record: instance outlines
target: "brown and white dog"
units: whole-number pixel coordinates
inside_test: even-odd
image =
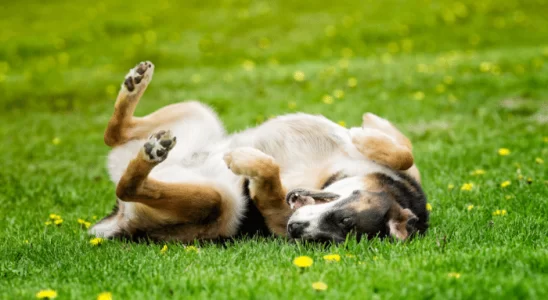
[[[170,105],[144,117],[133,117],[137,104],[152,78],[154,66],[151,62],[143,62],[130,71],[123,83],[115,104],[115,110],[105,132],[105,143],[113,148],[108,157],[108,171],[116,187],[117,205],[112,213],[90,228],[90,234],[106,238],[123,237],[131,238],[143,236],[156,240],[176,240],[187,242],[197,239],[213,239],[236,236],[241,233],[253,234],[262,231],[295,238],[343,241],[350,232],[358,236],[392,236],[403,241],[416,232],[425,232],[428,226],[428,214],[425,208],[426,198],[420,186],[419,172],[414,165],[410,141],[387,121],[372,114],[364,114],[362,127],[347,129],[324,118],[300,113],[276,117],[259,126],[228,136],[217,116],[209,107],[194,101]]]

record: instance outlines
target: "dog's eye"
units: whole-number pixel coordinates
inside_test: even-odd
[[[349,228],[353,226],[354,224],[353,219],[349,217],[344,217],[346,218],[341,219],[339,223],[339,225],[343,228]]]

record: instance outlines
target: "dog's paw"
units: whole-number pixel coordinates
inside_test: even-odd
[[[140,63],[135,67],[128,72],[122,85],[122,91],[126,92],[130,94],[134,94],[144,89],[149,83],[151,81],[154,70],[154,66],[150,61],[146,61]]]
[[[305,192],[298,189],[292,191],[287,194],[286,199],[287,204],[289,205],[291,209],[295,210],[303,206],[307,205],[311,205],[315,204],[315,201],[313,197],[306,195],[302,193]]]
[[[143,156],[146,160],[154,163],[158,163],[163,161],[166,159],[169,152],[176,144],[176,138],[169,130],[167,131],[162,130],[150,136],[149,140],[145,143],[142,150]]]
[[[224,155],[224,160],[227,166],[234,174],[249,177],[264,177],[272,175],[279,169],[275,162],[274,158],[256,149],[248,147],[244,147],[242,148],[238,148],[229,152]]]

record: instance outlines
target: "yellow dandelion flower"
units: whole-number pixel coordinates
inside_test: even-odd
[[[426,210],[428,211],[432,211],[432,205],[429,203],[427,203],[426,206]]]
[[[291,109],[295,109],[297,107],[297,103],[295,101],[292,101],[288,102],[288,108]]]
[[[507,211],[503,209],[504,210],[500,210],[499,209],[495,210],[492,214],[494,216],[505,216],[507,213]]]
[[[347,86],[351,88],[353,88],[357,86],[357,79],[354,77],[350,77],[347,81]]]
[[[294,80],[298,82],[303,82],[306,78],[305,73],[301,71],[295,71],[293,75]]]
[[[57,297],[57,292],[51,289],[46,289],[48,290],[43,290],[39,291],[36,295],[36,298],[41,299],[53,299]]]
[[[511,181],[507,181],[509,180],[502,182],[500,185],[501,188],[504,188],[509,186],[510,184],[511,186]]]
[[[530,176],[528,179],[527,177],[527,183],[530,184],[534,181],[533,180]]]
[[[91,226],[91,223],[84,220],[84,219],[78,218],[80,219],[77,219],[78,224],[82,225],[83,227],[88,228]]]
[[[312,288],[317,291],[323,291],[327,290],[328,286],[323,282],[315,282],[312,284]]]
[[[255,63],[254,61],[247,59],[249,60],[245,60],[242,64],[242,68],[243,66],[244,70],[248,71],[252,71],[255,67]]]
[[[453,184],[448,184],[448,190],[450,190],[454,189],[455,185]]]
[[[94,246],[98,246],[102,244],[104,241],[104,239],[102,238],[96,237],[98,238],[92,238],[89,243]]]
[[[110,300],[114,299],[112,297],[112,293],[110,292],[104,292],[100,293],[97,297],[97,300]]]
[[[293,264],[301,268],[306,268],[312,266],[313,262],[313,260],[311,257],[305,256],[299,256],[293,260]]]
[[[474,205],[468,205],[467,208],[468,211],[471,211],[474,207]]]
[[[544,160],[541,158],[537,157],[536,159],[535,157],[535,162],[538,164],[544,164]]]
[[[338,124],[341,126],[346,127],[347,125],[345,121],[344,120],[340,120],[339,122],[338,120]]]
[[[511,153],[509,149],[505,148],[501,148],[498,150],[498,154],[501,156],[506,156],[510,154]]]
[[[418,91],[413,94],[413,99],[418,100],[416,101],[420,101],[424,99],[425,97],[425,96],[424,92],[420,91]]]
[[[160,252],[163,254],[165,254],[167,252],[168,248],[168,247],[169,246],[165,245],[161,248]]]
[[[472,190],[474,186],[473,183],[464,183],[461,187],[461,191],[470,191]]]
[[[58,219],[61,219],[61,216],[53,213],[52,212],[49,216],[50,219],[54,220]]]
[[[333,93],[333,94],[335,98],[339,99],[343,98],[345,94],[344,95],[344,91],[340,89],[336,89]]]
[[[193,252],[198,253],[199,251],[199,249],[197,247],[193,246],[186,246],[185,249],[186,252]]]
[[[452,272],[450,273],[448,273],[448,277],[458,279],[462,276],[461,275],[460,273]]]
[[[484,175],[486,173],[485,170],[481,169],[476,169],[478,170],[473,170],[475,171],[471,172],[471,175],[476,176],[480,175]]]
[[[50,221],[46,221],[44,224],[47,226],[51,225],[53,223]]]
[[[61,225],[63,222],[63,220],[61,219],[56,219],[55,221],[54,219],[54,224],[57,225]]]
[[[341,258],[340,259],[340,255],[336,254],[331,254],[323,256],[324,260],[328,261],[332,261],[339,262]]]
[[[56,137],[52,139],[52,144],[55,145],[59,145],[61,143],[61,139],[58,137]]]
[[[26,244],[29,244],[29,240],[24,240],[25,245]]]
[[[328,104],[328,105],[332,104],[334,100],[332,96],[328,95],[324,95],[322,98],[323,103]]]

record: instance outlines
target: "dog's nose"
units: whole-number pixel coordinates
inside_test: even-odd
[[[307,227],[309,223],[307,222],[293,222],[289,224],[288,225],[288,232],[290,236],[290,237],[295,238],[301,237],[303,233],[305,228]]]

